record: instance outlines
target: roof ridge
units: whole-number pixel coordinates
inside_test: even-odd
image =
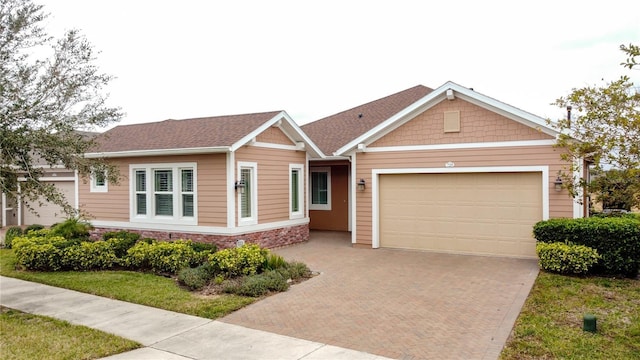
[[[356,109],[361,108],[369,107],[373,103],[381,102],[395,96],[397,96],[415,89],[420,88],[428,89],[430,93],[433,89],[423,85],[419,84],[414,86],[380,98],[353,107],[324,117],[313,121],[308,123],[301,126],[303,128],[308,125],[321,121],[325,119],[347,113]]]

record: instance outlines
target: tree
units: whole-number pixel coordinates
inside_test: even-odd
[[[554,104],[563,108],[570,106],[572,110],[576,110],[578,117],[559,120],[554,126],[562,133],[558,138],[557,145],[567,150],[562,159],[569,163],[569,173],[564,173],[563,177],[572,196],[576,197],[584,191],[590,192],[589,185],[583,179],[574,179],[570,174],[581,165],[578,159],[589,159],[593,164],[596,171],[612,168],[617,169],[616,176],[625,178],[621,183],[627,184],[627,188],[618,190],[629,194],[629,190],[633,194],[631,206],[640,205],[640,93],[627,76],[621,76],[618,80],[607,83],[603,86],[591,86],[572,90],[568,96],[557,99]],[[635,57],[639,55],[640,49],[637,45],[631,45],[619,47],[629,56],[623,66],[632,69],[637,65]]]
[[[109,181],[118,181],[118,170],[101,159],[87,159],[82,156],[93,144],[93,140],[78,131],[90,131],[98,127],[103,127],[121,118],[120,109],[106,106],[107,95],[103,93],[103,88],[112,80],[111,76],[100,73],[94,63],[95,58],[92,46],[77,30],[69,30],[58,41],[47,34],[41,25],[48,15],[42,12],[43,6],[34,4],[31,0],[0,0],[0,184],[2,192],[12,199],[24,198],[33,201],[48,201],[62,207],[66,213],[72,215],[74,211],[65,198],[53,185],[40,181],[43,174],[42,166],[63,166],[76,171],[85,178],[93,171],[107,171]]]

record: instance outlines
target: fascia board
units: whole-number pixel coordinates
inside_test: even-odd
[[[138,150],[127,151],[107,152],[87,153],[83,154],[85,158],[117,158],[128,157],[151,156],[185,155],[215,153],[224,153],[229,151],[229,147],[223,146],[225,147],[212,147],[190,148],[166,149]]]

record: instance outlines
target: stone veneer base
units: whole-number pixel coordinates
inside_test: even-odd
[[[103,227],[96,227],[91,232],[91,237],[95,239],[101,239],[104,232],[118,231],[123,230],[140,234],[144,238],[152,238],[166,241],[182,239],[187,239],[196,242],[214,244],[221,249],[235,247],[238,240],[243,240],[247,243],[257,244],[264,248],[275,248],[294,244],[304,242],[309,240],[309,230],[308,223],[304,225],[294,226],[237,235],[220,235],[171,231],[163,231],[111,228]]]

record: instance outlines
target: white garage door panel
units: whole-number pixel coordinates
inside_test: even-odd
[[[25,208],[24,210],[24,218],[23,223],[27,225],[38,224],[47,226],[65,220],[67,217],[59,206],[43,201],[42,207],[37,200],[36,202],[31,203],[31,206],[36,210],[37,215]],[[73,206],[75,199],[75,185],[73,181],[58,181],[53,184],[65,195],[67,202]]]
[[[535,242],[531,234],[533,225],[542,218],[542,202],[541,173],[454,173],[450,174],[390,174],[380,175],[380,245],[386,247],[420,249],[464,253],[471,253],[528,257],[535,257]]]

